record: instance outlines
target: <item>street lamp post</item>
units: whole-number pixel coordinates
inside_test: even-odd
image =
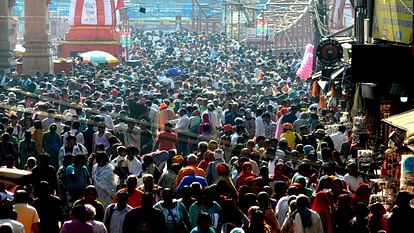
[[[125,60],[126,62],[129,58],[129,46],[130,32],[129,19],[127,13],[127,9],[137,7],[140,7],[140,8],[140,12],[145,13],[145,8],[143,8],[138,4],[133,4],[135,5],[126,6],[119,9],[120,10],[123,12],[124,17],[122,18],[123,24],[123,29],[125,40]],[[141,9],[143,9],[143,11],[141,11]]]
[[[265,35],[265,12],[263,9],[262,14],[262,36],[261,40],[262,44],[262,51],[266,50],[265,49],[264,41]]]

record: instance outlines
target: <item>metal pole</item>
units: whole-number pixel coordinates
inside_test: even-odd
[[[234,38],[233,31],[233,12],[232,5],[230,5],[230,37],[233,38]]]
[[[326,16],[326,9],[324,4],[325,4],[324,0],[318,0],[317,14],[314,17],[314,46],[317,47],[319,44],[321,40],[323,35],[321,34],[326,26],[328,25],[325,24],[325,20],[322,16]],[[315,54],[313,58],[313,66],[314,64],[313,70],[316,72],[318,69],[316,55],[316,49],[315,50]],[[318,21],[323,23],[323,25],[319,25]]]
[[[194,33],[195,29],[195,0],[192,0],[192,23],[191,21],[192,25],[192,30]]]
[[[239,5],[238,10],[238,34],[237,38],[240,42],[241,24],[240,26],[241,22],[241,5]]]
[[[225,6],[224,17],[224,33],[227,37],[227,28],[228,24],[227,26],[227,21],[228,7],[227,2],[225,2]]]
[[[126,39],[126,62],[129,58],[129,45],[128,41],[130,36],[129,35],[130,31],[129,30],[129,20],[127,17],[126,22],[126,32],[127,30]]]
[[[202,7],[203,6],[199,5],[198,20],[198,32],[201,32],[202,30]]]
[[[209,21],[207,17],[206,18],[205,25],[205,29],[206,33],[209,33]]]
[[[265,38],[264,31],[265,15],[265,11],[263,10],[262,10],[262,42],[261,40],[262,44],[262,51],[264,51],[264,36]]]

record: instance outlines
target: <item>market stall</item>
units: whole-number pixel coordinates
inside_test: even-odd
[[[380,178],[370,180],[374,183],[375,190],[380,191],[372,196],[387,206],[394,202],[396,194],[400,190],[406,190],[414,193],[414,109],[409,111],[391,116],[382,120],[383,124],[381,128],[383,138],[386,138],[386,142],[388,147],[383,154],[383,162],[381,167]]]

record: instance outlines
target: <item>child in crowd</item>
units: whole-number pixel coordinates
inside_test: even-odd
[[[117,189],[124,187],[126,185],[126,181],[129,174],[128,166],[127,163],[126,159],[127,149],[125,146],[119,146],[117,149],[117,156],[112,162],[113,165],[115,169],[114,168],[114,173],[118,175],[119,179],[119,181]]]

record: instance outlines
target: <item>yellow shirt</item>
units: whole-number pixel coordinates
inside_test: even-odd
[[[40,221],[37,212],[35,208],[25,203],[19,203],[14,205],[14,208],[17,213],[17,221],[23,224],[26,233],[31,233],[32,231],[32,224],[39,223]]]
[[[32,138],[35,142],[36,140],[36,153],[38,154],[42,154],[43,152],[43,129],[37,129],[39,130],[34,130],[32,133]]]
[[[280,136],[280,138],[285,138],[287,140],[288,144],[291,149],[295,149],[296,145],[296,139],[301,140],[301,136],[291,130],[287,130],[289,131],[283,132]]]

